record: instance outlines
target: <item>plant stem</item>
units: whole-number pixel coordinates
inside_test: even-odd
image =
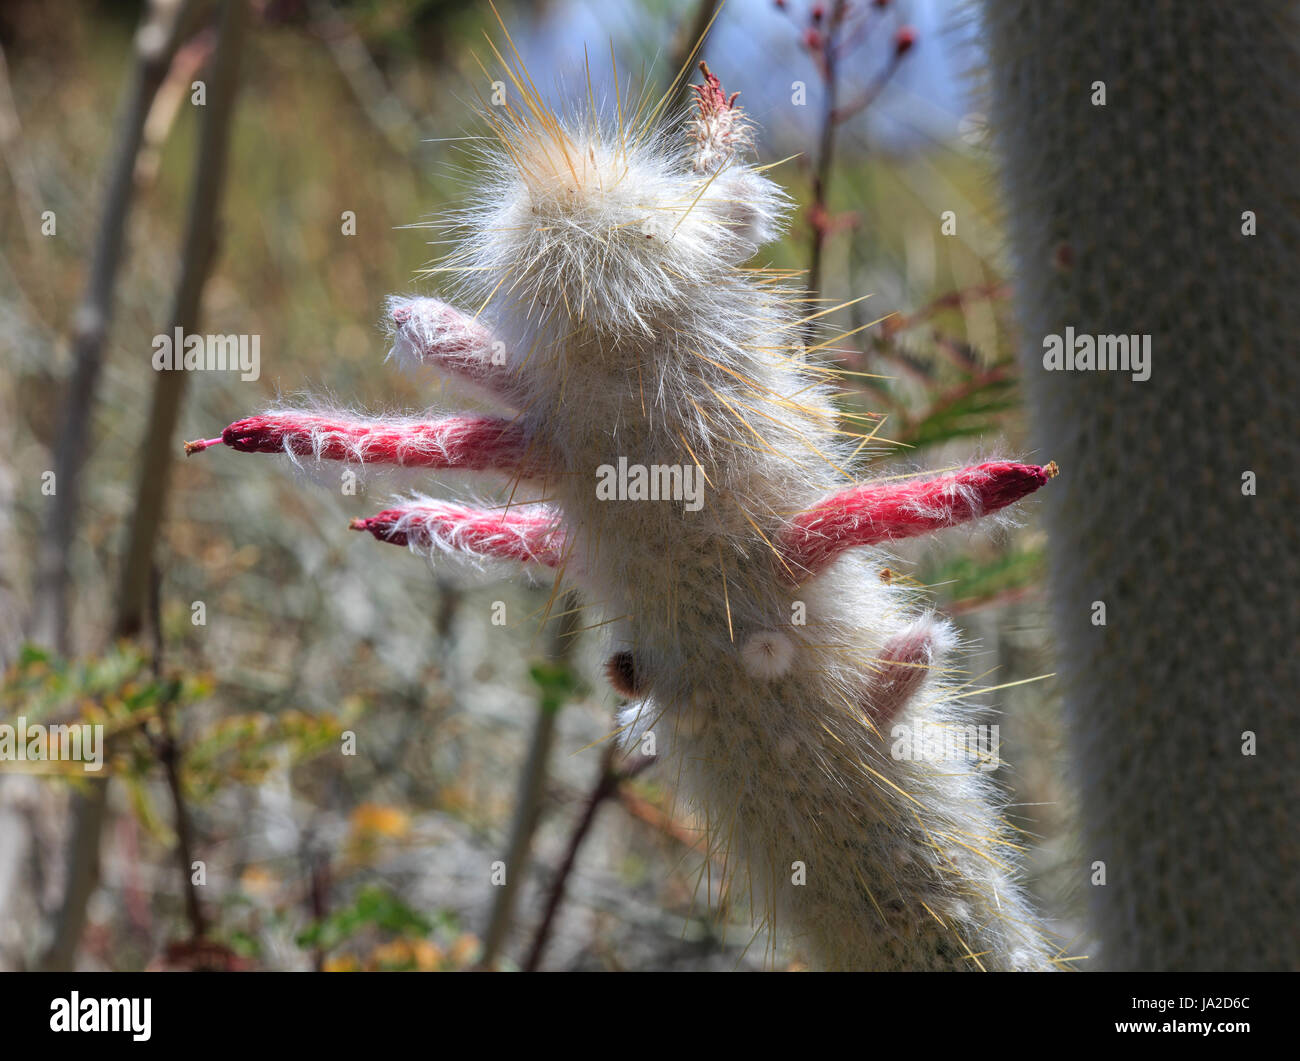
[[[179,689],[178,682],[165,691],[157,709],[161,732],[153,742],[155,756],[163,767],[169,793],[173,802],[177,838],[176,855],[192,938],[197,941],[205,935],[206,923],[192,876],[193,843],[191,821],[184,798],[181,779],[181,746],[175,735],[171,709]],[[152,573],[150,597],[150,612],[154,646],[152,667],[155,679],[161,681],[163,677],[163,639],[161,609],[160,576],[155,566]]]
[[[693,17],[688,24],[683,22],[678,34],[678,42],[671,60],[669,75],[678,79],[669,87],[672,93],[671,102],[666,111],[671,119],[683,107],[690,93],[690,81],[689,70],[702,55],[706,39],[718,13],[719,0],[699,0]]]
[[[594,823],[597,813],[604,802],[618,794],[623,782],[637,774],[654,760],[643,757],[626,770],[619,770],[615,764],[619,756],[618,747],[611,742],[602,757],[600,770],[595,784],[587,797],[582,814],[573,827],[565,853],[549,891],[543,915],[535,932],[523,969],[527,972],[537,971],[544,950],[552,932],[556,917],[565,897],[567,882],[575,867],[578,854]]]
[[[824,88],[823,110],[813,182],[813,199],[810,211],[811,231],[809,254],[808,292],[811,297],[819,297],[822,280],[823,256],[829,212],[829,191],[834,155],[836,127],[838,123],[837,107],[838,87],[838,57],[837,53],[838,33],[846,13],[847,0],[837,0],[830,15],[823,44],[822,69]]]
[[[503,861],[506,867],[505,883],[496,889],[479,965],[483,968],[493,968],[510,926],[518,893],[527,872],[533,836],[540,820],[550,752],[553,745],[559,709],[542,701],[538,707],[527,760],[520,777],[515,812]],[[572,591],[562,597],[561,614],[556,616],[548,652],[550,662],[564,665],[571,656],[580,613],[580,601]]]

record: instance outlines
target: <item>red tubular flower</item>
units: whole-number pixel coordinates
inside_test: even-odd
[[[288,453],[317,459],[417,467],[518,472],[536,468],[531,460],[522,428],[513,421],[487,416],[458,416],[431,422],[393,422],[381,420],[351,420],[336,416],[286,412],[255,416],[240,420],[225,428],[220,438],[185,443],[187,454],[197,453],[219,442],[244,453]]]
[[[565,557],[564,538],[555,513],[541,506],[523,510],[495,512],[446,502],[420,501],[383,511],[372,517],[351,521],[351,529],[370,532],[377,540],[434,551],[461,552],[482,559],[503,559],[559,567]]]
[[[800,573],[797,582],[823,570],[842,552],[851,547],[910,537],[953,526],[997,511],[1037,490],[1058,472],[1054,462],[1044,467],[1008,462],[990,462],[932,479],[856,486],[833,495],[797,516],[782,537],[781,549],[788,568]]]

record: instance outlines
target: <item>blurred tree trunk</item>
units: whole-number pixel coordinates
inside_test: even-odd
[[[209,89],[197,155],[179,277],[167,332],[172,335],[178,327],[187,335],[199,332],[202,293],[217,251],[221,202],[248,0],[225,0],[209,83]],[[156,372],[146,432],[140,449],[138,486],[121,579],[116,626],[117,636],[133,636],[139,632],[148,604],[154,548],[163,519],[170,480],[176,428],[189,373],[179,370]]]
[[[171,313],[169,333],[179,326],[187,334],[197,331],[202,293],[215,253],[230,133],[247,12],[247,0],[225,0],[211,69],[197,152],[177,288]],[[150,413],[139,461],[140,474],[136,504],[127,543],[114,634],[119,637],[138,634],[148,607],[155,543],[163,520],[175,430],[186,380],[184,371],[163,371],[156,374]],[[108,782],[93,783],[88,793],[74,800],[75,823],[70,840],[64,900],[52,942],[41,963],[47,970],[72,968],[85,921],[87,904],[98,883],[100,838],[106,813]]]
[[[72,338],[73,372],[64,401],[55,454],[55,493],[46,518],[38,550],[34,611],[31,622],[31,638],[63,652],[68,650],[68,587],[72,548],[80,515],[80,473],[91,442],[90,430],[118,272],[124,256],[124,234],[134,201],[136,167],[152,102],[165,79],[178,46],[188,29],[196,0],[152,0],[135,38],[135,59],[130,86],[118,126],[118,134],[86,288],[75,315]]]
[[[1300,969],[1300,607],[1296,519],[1300,509],[1300,300],[1293,289],[1300,274],[1300,123],[1300,7],[1292,0],[1205,4],[1111,0],[984,0],[993,130],[999,141],[1024,343],[1024,376],[1041,458],[1059,461],[1062,479],[1044,495],[1059,671],[1082,808],[1081,876],[1089,885],[1095,968],[1173,970]],[[1150,336],[1150,371],[1047,370],[1044,340],[1074,334]]]

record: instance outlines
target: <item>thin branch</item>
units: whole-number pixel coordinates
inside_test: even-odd
[[[885,67],[857,100],[833,111],[832,118],[834,123],[841,123],[869,108],[877,99],[900,65],[905,53],[896,49]]]
[[[181,748],[174,731],[171,709],[179,689],[179,683],[174,683],[162,693],[158,708],[159,733],[149,739],[155,756],[163,767],[169,793],[173,803],[177,838],[176,853],[192,939],[198,942],[206,933],[206,924],[192,875],[193,840],[190,818],[183,794],[181,779]],[[156,680],[163,681],[163,633],[161,611],[161,577],[156,567],[152,571],[150,591],[150,624],[153,637],[152,671]]]
[[[502,948],[512,920],[518,892],[525,878],[530,860],[532,839],[540,820],[547,775],[547,766],[555,735],[559,706],[547,703],[544,696],[538,708],[527,759],[519,783],[514,815],[504,861],[506,868],[505,883],[496,889],[478,966],[487,969],[493,968]],[[570,591],[562,598],[561,613],[555,617],[548,652],[549,661],[555,665],[567,665],[575,645],[581,611],[580,600]]]
[[[311,29],[326,45],[358,104],[392,149],[422,172],[427,168],[428,141],[432,138],[432,132],[392,89],[360,36],[349,22],[329,0],[308,0]]]
[[[694,65],[694,60],[703,57],[707,36],[717,15],[721,0],[698,0],[693,18],[688,23],[684,21],[679,29],[677,43],[671,59],[668,75],[679,79],[671,87],[672,99],[665,112],[671,118],[676,116],[683,108],[690,93],[691,78],[683,72]]]
[[[847,0],[835,0],[822,45],[819,67],[822,72],[824,103],[813,182],[813,195],[809,210],[811,232],[809,254],[808,292],[811,297],[819,297],[822,282],[823,254],[829,223],[829,189],[833,166],[837,120],[838,72],[839,59],[837,39],[847,12]]]
[[[53,936],[39,962],[39,968],[45,971],[64,971],[72,968],[85,921],[87,905],[98,884],[100,868],[100,839],[107,812],[107,778],[90,782],[89,791],[74,798],[70,812],[73,824],[68,844],[68,868],[62,906],[55,922]]]
[[[537,971],[544,951],[553,930],[555,920],[565,897],[568,881],[574,869],[578,855],[593,825],[598,812],[603,803],[619,794],[623,782],[635,776],[648,766],[653,760],[644,756],[627,768],[619,769],[616,764],[621,752],[611,741],[603,754],[597,779],[586,800],[583,811],[571,832],[566,850],[549,891],[542,918],[537,927],[523,969],[527,972]]]
[[[40,198],[38,182],[30,154],[23,150],[21,124],[11,87],[7,61],[2,47],[0,47],[0,151],[4,156],[21,214],[20,223],[30,250],[35,251],[39,243],[39,216]]]

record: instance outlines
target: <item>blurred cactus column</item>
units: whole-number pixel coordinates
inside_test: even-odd
[[[1062,489],[1044,492],[1058,663],[1083,814],[1079,875],[1089,895],[1092,968],[1161,969],[1300,969],[1300,611],[1296,520],[1300,510],[1300,222],[1300,6],[1293,0],[1183,4],[1167,0],[983,0],[991,121],[998,146],[1023,339],[1024,378],[1040,453],[1060,462]],[[1089,337],[1129,336],[1129,370],[1088,368]],[[1104,339],[1094,347],[1097,360],[1120,349]],[[1151,358],[1144,369],[1139,355],[1148,336]]]

